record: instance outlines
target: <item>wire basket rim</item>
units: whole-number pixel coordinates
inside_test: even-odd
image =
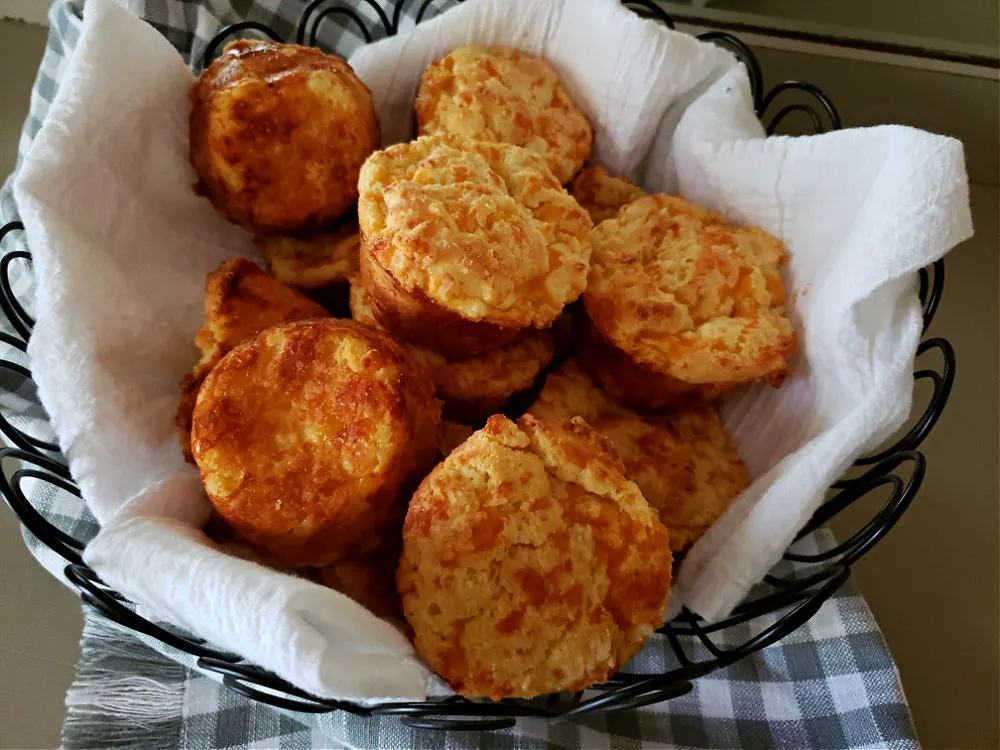
[[[927,462],[917,450],[943,412],[954,380],[955,354],[948,341],[937,336],[921,342],[918,357],[936,350],[942,361],[941,370],[922,368],[914,376],[932,381],[935,393],[914,428],[887,448],[857,460],[864,473],[834,484],[840,494],[823,504],[798,539],[815,530],[860,497],[881,486],[892,487],[891,496],[866,525],[847,541],[817,554],[786,553],[786,560],[821,569],[797,579],[770,575],[765,582],[775,590],[762,598],[746,601],[720,623],[705,623],[686,609],[660,631],[679,655],[676,669],[660,674],[618,673],[597,697],[584,698],[583,693],[545,697],[534,702],[510,701],[487,703],[449,698],[365,706],[313,696],[272,673],[192,636],[150,621],[132,609],[130,601],[106,585],[83,560],[84,543],[59,529],[32,505],[20,486],[23,480],[46,481],[79,497],[79,492],[55,445],[30,436],[0,414],[0,430],[15,447],[0,449],[0,493],[27,530],[66,561],[63,573],[89,606],[114,621],[197,658],[198,668],[219,675],[229,689],[259,702],[288,710],[315,713],[343,710],[361,716],[394,715],[410,727],[443,730],[493,730],[511,727],[519,716],[535,716],[559,723],[598,711],[632,709],[686,694],[696,679],[743,659],[800,628],[848,580],[851,566],[884,537],[902,515],[918,491]],[[727,32],[709,31],[698,38],[728,48],[744,63],[749,76],[755,111],[763,121],[767,111],[774,113],[765,125],[769,134],[787,117],[803,112],[817,133],[842,126],[836,107],[816,85],[797,81],[784,81],[765,93],[760,65],[750,48]],[[23,352],[34,323],[15,294],[9,277],[15,260],[30,260],[30,253],[13,250],[0,259],[0,307],[18,336],[0,333],[0,342]],[[345,4],[329,0],[313,0],[304,8],[294,41],[316,45],[320,25],[340,15],[361,26],[367,41],[375,36]],[[710,639],[713,634],[786,609],[782,617],[738,647],[721,649]],[[925,331],[937,310],[944,284],[943,260],[919,272]],[[199,62],[206,67],[232,35],[255,31],[280,42],[272,28],[258,22],[245,21],[222,28],[207,45]],[[394,1],[391,15],[375,0],[355,0],[355,7],[372,7],[386,36],[398,32],[405,0]],[[624,5],[652,15],[673,28],[671,18],[650,0],[627,0]],[[30,382],[30,369],[12,360],[0,357],[0,366]],[[681,639],[690,639],[711,657],[699,661],[684,650]],[[0,227],[0,243],[8,233],[25,228],[18,221]],[[913,464],[911,476],[904,480],[894,472],[905,463]],[[807,97],[779,107],[777,102],[792,92]],[[417,19],[424,19],[434,0],[423,0]],[[9,474],[3,470],[6,461],[22,467]]]

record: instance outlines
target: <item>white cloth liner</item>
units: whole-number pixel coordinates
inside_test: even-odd
[[[611,0],[594,0],[583,10],[571,0],[471,0],[406,34],[360,49],[350,61],[373,91],[387,143],[412,137],[412,104],[419,74],[429,61],[464,43],[512,45],[550,58],[596,128],[595,158],[614,172],[640,181],[649,190],[671,190],[784,238],[792,254],[786,277],[803,351],[795,374],[781,390],[750,387],[726,401],[724,416],[756,481],[689,554],[673,596],[711,620],[726,613],[774,562],[851,459],[895,430],[908,415],[920,321],[913,271],[935,260],[972,232],[961,143],[907,128],[881,127],[802,138],[765,138],[753,113],[745,72],[727,52],[640,19]],[[217,552],[197,528],[210,512],[196,473],[180,456],[173,423],[178,381],[197,359],[191,337],[200,326],[204,275],[225,258],[256,255],[247,233],[227,223],[190,190],[195,178],[187,160],[187,93],[193,77],[165,39],[110,0],[89,0],[80,39],[50,113],[21,169],[14,188],[38,274],[38,320],[29,348],[38,389],[78,484],[103,529],[86,551],[86,560],[109,583],[157,615],[252,660],[317,695],[355,700],[419,699],[440,689],[399,632],[335,591]]]

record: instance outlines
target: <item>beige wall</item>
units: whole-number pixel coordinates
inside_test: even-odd
[[[956,384],[944,415],[922,447],[929,466],[921,491],[894,530],[855,567],[855,579],[864,593],[896,658],[922,742],[929,748],[1000,748],[1000,694],[998,595],[1000,588],[1000,500],[998,468],[1000,421],[998,351],[1000,347],[1000,264],[1000,192],[998,188],[998,107],[1000,91],[996,80],[978,79],[850,60],[827,58],[757,47],[767,86],[793,77],[820,85],[837,104],[846,126],[893,122],[913,125],[959,137],[965,142],[969,172],[978,183],[971,188],[975,236],[947,257],[945,294],[929,335],[948,337],[957,352]],[[850,509],[832,525],[842,539],[872,515],[877,497]],[[926,404],[918,388],[914,408]]]
[[[757,14],[775,18],[865,31],[877,34],[884,33],[903,35],[927,39],[996,47],[1000,26],[1000,3],[994,0],[896,0],[891,2],[866,0],[809,1],[797,0],[719,0],[709,4],[714,8]]]
[[[954,391],[942,418],[921,449],[929,465],[919,494],[893,531],[856,566],[855,577],[872,608],[897,661],[921,739],[928,748],[1000,747],[998,731],[998,632],[998,545],[998,383],[998,245],[998,189],[975,185],[972,195],[977,237],[952,252],[947,259],[945,297],[929,334],[948,338],[954,346],[958,361]],[[850,509],[832,525],[841,539],[870,518],[875,503]],[[915,403],[924,406],[927,393],[919,391]]]
[[[16,517],[5,507],[0,507],[0,748],[57,747],[65,709],[65,693],[73,678],[79,653],[78,644],[82,623],[80,599],[59,583],[39,565],[24,546]],[[0,22],[0,104],[0,181],[13,169],[21,126],[27,113],[32,82],[45,45],[46,29],[19,23]],[[0,15],[9,8],[0,0]]]

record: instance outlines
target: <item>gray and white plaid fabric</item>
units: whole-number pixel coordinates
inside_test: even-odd
[[[516,727],[498,732],[445,734],[412,729],[389,717],[361,718],[343,712],[315,715],[277,711],[234,693],[196,669],[193,658],[88,612],[77,679],[67,698],[69,712],[63,736],[66,747],[303,748],[326,747],[389,748],[735,748],[739,747],[910,748],[918,746],[896,667],[870,611],[861,596],[848,583],[807,624],[772,647],[696,681],[692,693],[665,703],[637,710],[587,716],[574,723],[552,724],[537,719],[521,720]],[[300,0],[132,0],[141,15],[169,39],[187,61],[199,61],[211,37],[225,24],[248,20],[269,24],[281,38],[291,40],[305,3]],[[19,149],[20,162],[40,127],[59,84],[64,65],[79,36],[80,2],[61,0],[52,7],[49,41],[37,78]],[[23,488],[34,505],[55,525],[84,541],[96,534],[96,523],[78,497],[30,479]],[[41,439],[52,439],[30,383],[7,369],[0,370],[0,409],[16,426]],[[345,56],[364,41],[358,30],[340,16],[329,16],[317,34],[320,46]],[[664,639],[654,639],[633,663],[635,671],[660,670],[674,659]],[[43,565],[60,578],[63,562],[26,531],[25,542]],[[774,620],[762,618],[727,632],[733,646],[760,631]],[[829,532],[819,531],[798,543],[802,552],[827,549],[835,543]],[[18,218],[8,179],[0,195],[0,224]],[[32,274],[13,273],[14,289],[31,312]],[[378,34],[383,33],[376,14],[366,2],[358,2],[357,11]],[[2,357],[27,366],[27,356],[6,345]],[[401,29],[411,25],[421,4],[413,1],[403,15]],[[19,232],[4,240],[4,252],[25,248]],[[432,7],[441,11],[454,0],[440,0]],[[137,677],[126,690],[121,689],[124,677]]]

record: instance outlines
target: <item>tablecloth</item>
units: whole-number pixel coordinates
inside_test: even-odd
[[[68,713],[62,736],[65,747],[208,748],[309,748],[332,747],[385,748],[767,748],[911,748],[919,746],[895,664],[868,606],[849,582],[804,626],[774,646],[697,681],[691,694],[641,710],[592,715],[564,725],[522,719],[516,727],[498,732],[434,732],[410,729],[391,717],[360,718],[342,712],[314,715],[279,712],[229,691],[215,679],[197,671],[192,658],[87,611],[77,676],[67,696]],[[294,0],[202,0],[133,0],[128,4],[165,35],[188,61],[199,61],[211,36],[223,25],[247,19],[267,24],[283,39],[291,39],[305,3]],[[50,33],[19,147],[19,159],[26,153],[52,101],[66,60],[77,39],[81,10],[79,2],[62,0],[51,7]],[[96,532],[96,524],[79,498],[48,485],[28,482],[30,500],[53,524],[84,541]],[[38,406],[31,383],[4,369],[0,375],[0,409],[17,427],[45,438],[45,412]],[[346,17],[330,16],[319,29],[320,44],[345,56],[365,40]],[[60,578],[63,562],[26,531],[25,542],[43,565]],[[17,219],[9,179],[0,193],[0,224]],[[829,548],[834,542],[829,531],[820,530],[798,543],[802,551]],[[30,308],[32,281],[30,273],[14,272],[13,287]],[[735,642],[770,624],[760,620],[729,633]],[[401,11],[401,30],[411,24],[422,3],[412,2]],[[379,18],[369,3],[358,2],[358,13],[377,29]],[[3,252],[25,248],[19,232],[4,240]],[[3,356],[27,364],[20,353],[10,348]],[[657,661],[656,645],[643,657]],[[437,2],[432,14],[449,3]]]

